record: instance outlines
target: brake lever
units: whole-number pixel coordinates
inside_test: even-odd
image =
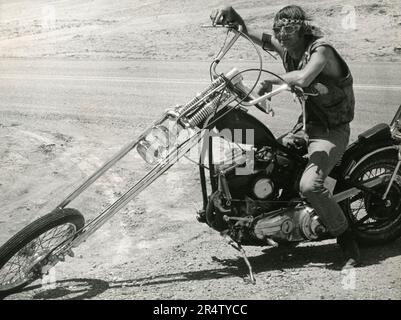
[[[264,100],[266,104],[266,109],[265,107],[266,111],[265,110],[266,114],[271,114],[272,118],[273,117],[275,116],[275,112],[272,106],[271,105],[270,101],[268,99]]]
[[[291,88],[290,89],[294,97],[295,98],[299,98],[297,99],[303,98],[305,97],[304,90],[303,91],[302,87],[298,87],[298,86],[293,85],[289,87]]]
[[[263,100],[258,103],[261,107],[257,107],[255,104],[256,107],[265,113],[269,115],[270,113],[273,118],[275,116],[275,112],[269,100],[270,99],[266,99],[264,100]],[[255,98],[254,94],[250,95],[251,98]]]
[[[315,97],[319,95],[319,93],[305,93],[304,91],[304,96],[308,97],[311,96]]]
[[[300,87],[293,85],[290,89],[293,94],[295,102],[296,98],[301,99],[304,101],[310,96],[315,97],[319,95],[319,93],[316,93],[306,92]]]

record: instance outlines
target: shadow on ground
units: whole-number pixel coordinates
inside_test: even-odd
[[[202,280],[209,280],[234,277],[239,277],[245,280],[249,278],[248,269],[243,259],[239,257],[228,259],[220,259],[212,256],[214,262],[220,264],[221,268],[206,269],[195,271],[181,272],[148,276],[139,278],[109,282],[99,279],[69,279],[56,282],[51,289],[38,285],[32,285],[25,288],[21,293],[33,293],[32,299],[51,299],[78,300],[95,298],[107,290],[112,289],[153,286],[172,283]],[[341,253],[336,244],[331,243],[318,246],[284,247],[264,249],[260,255],[248,258],[256,275],[271,271],[290,269],[298,269],[307,268],[312,266],[334,270],[340,270],[341,260]],[[387,259],[401,254],[401,239],[388,245],[365,248],[361,250],[363,261],[362,267],[378,264]]]

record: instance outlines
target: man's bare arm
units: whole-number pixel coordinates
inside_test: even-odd
[[[315,52],[311,56],[311,58],[304,68],[301,70],[297,70],[286,73],[279,76],[287,83],[291,85],[296,85],[302,87],[308,87],[313,81],[323,70],[326,66],[329,60],[330,52],[329,53],[330,48],[323,46],[317,48]],[[275,77],[271,76],[269,79],[264,81],[262,85],[263,86],[270,84],[276,84],[278,85],[283,83],[283,81]]]
[[[247,27],[245,31],[243,32],[247,35],[258,45],[261,46],[263,45],[263,32],[260,32],[262,31]]]

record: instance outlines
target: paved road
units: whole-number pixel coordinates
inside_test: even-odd
[[[194,61],[173,62],[155,61],[100,61],[7,59],[9,60],[0,60],[0,109],[2,121],[23,115],[44,120],[63,117],[71,118],[114,117],[127,120],[144,118],[150,121],[168,106],[186,102],[198,91],[202,89],[208,82],[209,63]],[[378,122],[389,122],[401,101],[401,63],[357,63],[351,65],[355,80],[355,88],[357,103],[355,120],[353,124],[353,136]],[[257,64],[250,62],[231,62],[222,64],[220,71],[226,71],[232,66],[237,66],[240,70],[247,67],[254,68]],[[287,120],[289,113],[294,114],[294,120],[298,111],[293,113],[293,107],[279,106],[286,110],[280,114]],[[279,63],[264,65],[266,69],[282,73],[282,68]],[[283,121],[279,116],[273,126],[282,127]]]

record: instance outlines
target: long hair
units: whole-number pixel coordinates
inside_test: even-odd
[[[274,18],[274,25],[277,24],[280,19],[299,20],[303,21],[301,25],[300,31],[300,36],[303,36],[309,40],[311,40],[315,38],[319,38],[323,36],[323,34],[321,30],[310,24],[311,19],[300,6],[296,5],[288,5],[279,10],[276,14]]]
[[[274,19],[274,23],[277,23],[279,19],[284,19],[282,18],[297,20],[302,20],[304,21],[309,20],[306,15],[305,11],[299,6],[295,5],[290,5],[283,8],[277,12]]]

